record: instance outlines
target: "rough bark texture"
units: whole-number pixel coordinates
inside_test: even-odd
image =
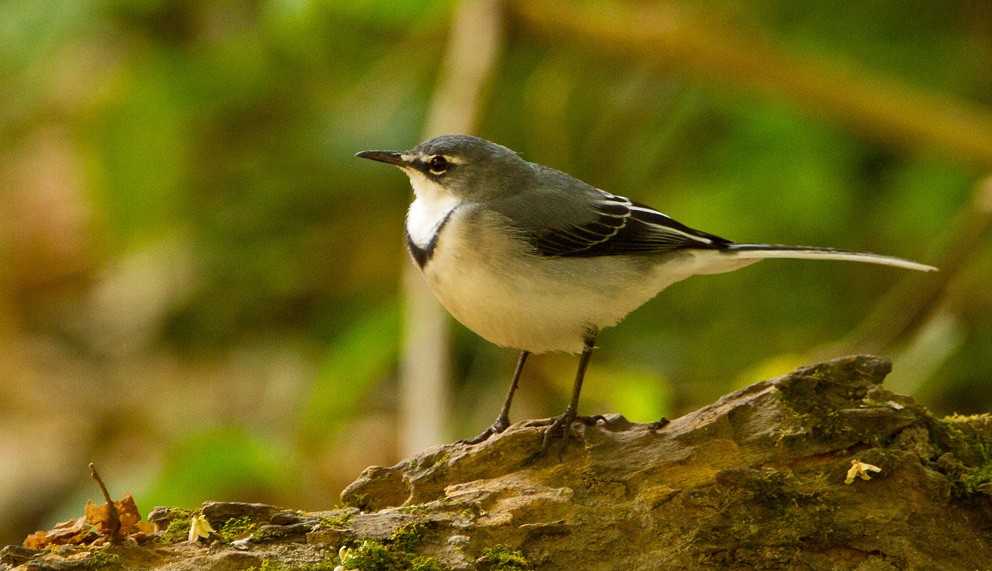
[[[337,565],[357,569],[862,569],[988,569],[992,556],[992,419],[988,415],[937,420],[911,399],[885,391],[880,385],[891,365],[875,357],[849,357],[805,368],[776,379],[760,382],[669,423],[635,424],[614,415],[594,426],[577,425],[570,440],[539,454],[543,428],[517,425],[479,445],[453,444],[437,447],[390,468],[370,467],[342,494],[346,509],[313,514],[240,504],[208,504],[203,511],[217,530],[234,516],[256,525],[240,532],[249,539],[206,547],[155,540],[144,546],[113,546],[104,553],[118,557],[108,565],[138,569],[160,565],[175,569],[245,569],[254,567],[328,569]],[[8,549],[2,559],[9,567],[30,562],[34,569],[60,569],[58,557]],[[846,484],[855,461],[881,469]],[[159,511],[159,524],[168,525],[168,511]]]

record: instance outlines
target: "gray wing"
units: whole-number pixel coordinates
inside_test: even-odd
[[[709,249],[723,249],[733,244],[730,240],[693,229],[645,205],[602,191],[558,171],[539,167],[547,172],[541,172],[542,187],[539,191],[522,193],[494,207],[510,220],[539,255],[553,257],[587,257],[641,253],[658,253],[686,248]]]

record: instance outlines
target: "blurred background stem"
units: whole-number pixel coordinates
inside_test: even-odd
[[[449,425],[450,375],[450,334],[447,314],[427,288],[418,269],[410,264],[405,267],[403,285],[404,311],[403,345],[400,384],[400,418],[398,433],[402,456],[411,456],[428,447],[447,442]],[[485,104],[486,86],[498,59],[502,34],[500,3],[496,0],[460,0],[455,8],[443,63],[427,115],[424,139],[451,133],[473,133],[477,131],[480,113]]]

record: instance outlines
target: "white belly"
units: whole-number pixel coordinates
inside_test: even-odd
[[[537,353],[552,351],[581,352],[588,333],[613,325],[669,285],[692,274],[689,255],[673,257],[664,275],[659,271],[659,258],[634,257],[549,258],[533,256],[523,243],[492,230],[493,222],[476,213],[458,210],[449,221],[424,272],[428,285],[448,311],[462,324],[494,344]],[[686,266],[686,272],[671,272],[672,266]]]

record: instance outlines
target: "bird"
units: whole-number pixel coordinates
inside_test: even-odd
[[[437,299],[457,321],[491,343],[520,352],[503,407],[492,425],[476,437],[463,442],[477,444],[508,429],[510,407],[528,355],[562,351],[580,355],[569,403],[562,415],[530,424],[545,426],[542,449],[558,438],[566,438],[575,420],[592,423],[599,417],[578,417],[578,401],[598,332],[614,325],[669,286],[692,276],[730,272],[771,257],[865,262],[921,271],[936,271],[935,267],[900,258],[831,248],[736,242],[690,227],[646,205],[597,188],[558,170],[528,161],[506,147],[472,135],[440,135],[405,151],[368,150],[356,153],[357,157],[396,166],[408,176],[415,196],[406,215],[405,234],[408,251]]]

